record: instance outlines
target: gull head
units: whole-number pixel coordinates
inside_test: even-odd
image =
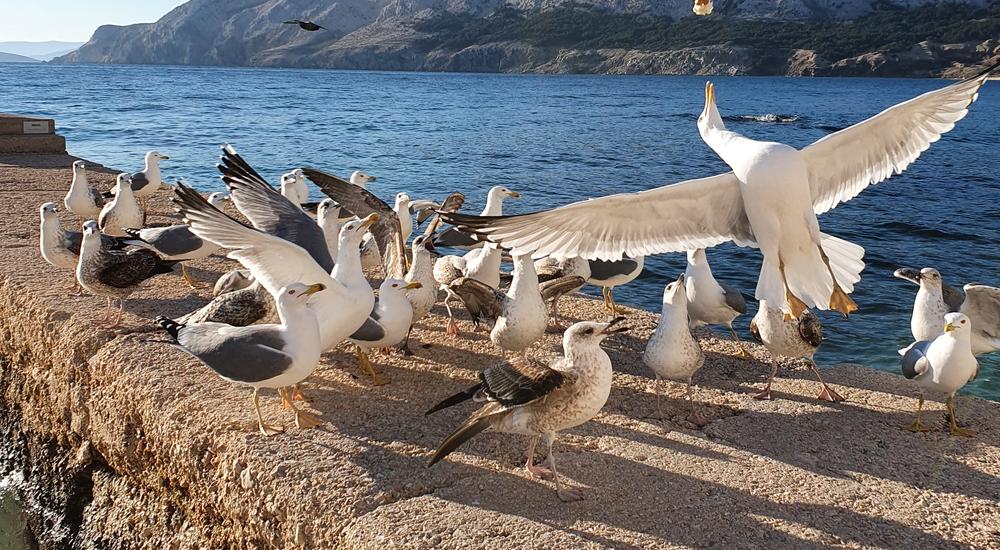
[[[318,292],[325,290],[325,285],[318,283],[307,285],[303,283],[293,283],[279,290],[279,307],[289,307],[294,305],[303,306],[307,304],[310,296]]]
[[[511,190],[505,186],[499,185],[491,188],[488,195],[501,199],[508,198],[519,199],[521,195],[519,192]]]
[[[383,281],[379,288],[379,296],[382,297],[389,295],[398,295],[402,296],[408,290],[422,287],[421,283],[417,282],[408,282],[402,279],[390,278]]]
[[[219,207],[223,201],[227,199],[227,197],[224,193],[220,192],[212,192],[207,199],[207,202],[213,206]]]
[[[701,248],[693,250],[687,250],[687,260],[689,264],[693,265],[697,265],[706,263],[706,254],[705,249]]]
[[[361,171],[354,171],[351,175],[350,179],[350,183],[363,187],[367,184],[378,180],[375,176],[369,175]]]
[[[83,223],[82,228],[84,239],[93,238],[99,238],[100,234],[100,230],[99,226],[97,222],[93,220],[88,220]]]
[[[715,131],[724,130],[725,126],[716,104],[714,85],[712,82],[707,82],[705,89],[705,102],[703,110],[698,119],[698,126],[699,132],[703,140],[711,146],[710,136]]]
[[[965,314],[954,312],[945,315],[944,318],[946,323],[944,327],[945,333],[957,337],[963,336],[966,338],[970,338],[971,321]]]
[[[412,247],[414,254],[423,253],[428,253],[433,255],[437,253],[437,251],[433,244],[433,239],[423,235],[421,235],[412,240]]]
[[[687,300],[685,283],[686,275],[682,273],[676,280],[669,283],[664,287],[662,302],[664,306],[677,306],[682,305],[686,306]]]
[[[150,151],[145,154],[145,159],[147,162],[151,161],[155,161],[157,162],[163,160],[169,160],[170,157],[156,151]]]
[[[47,202],[42,204],[39,210],[40,216],[41,221],[45,221],[49,219],[57,219],[55,215],[58,210],[55,204],[51,202]]]
[[[920,285],[924,287],[926,282],[926,287],[934,289],[940,289],[942,284],[941,274],[936,269],[927,267],[922,269],[921,269],[917,278]]]
[[[85,162],[81,160],[78,160],[73,162],[72,167],[75,173],[79,172],[83,172],[85,169]]]
[[[131,184],[132,180],[130,175],[126,173],[121,173],[116,177],[115,192],[116,194],[122,190],[127,187],[131,190]]]
[[[408,208],[411,200],[408,194],[404,192],[399,192],[395,197],[395,206],[398,208]]]
[[[568,352],[571,348],[579,346],[598,346],[606,337],[628,330],[628,328],[620,324],[626,317],[616,317],[607,322],[579,322],[572,325],[566,330],[563,340],[564,351]]]
[[[331,217],[329,216],[338,217],[342,206],[331,198],[325,198],[317,207],[317,217],[322,220]]]
[[[343,249],[360,246],[363,237],[370,227],[376,223],[379,219],[378,214],[373,213],[363,219],[351,221],[343,225],[338,238],[339,242],[339,246]]]

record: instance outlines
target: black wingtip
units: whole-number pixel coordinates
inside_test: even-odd
[[[478,384],[474,386],[453,395],[443,400],[425,412],[424,416],[430,415],[438,411],[458,404],[465,401],[473,398],[478,391],[482,388],[482,384]]]
[[[473,437],[488,428],[490,424],[490,416],[485,416],[465,423],[443,441],[429,460],[426,467],[430,468],[457,449],[458,447]]]
[[[186,326],[164,316],[158,316],[155,321],[161,328],[169,334],[175,343],[177,342],[179,330]]]

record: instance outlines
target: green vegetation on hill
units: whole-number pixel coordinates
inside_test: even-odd
[[[977,41],[1000,37],[1000,2],[986,8],[978,8],[965,4],[927,5],[911,9],[900,9],[884,6],[867,16],[851,21],[794,22],[727,18],[724,8],[711,17],[657,18],[626,14],[615,14],[570,4],[547,10],[526,12],[504,7],[484,18],[446,12],[416,23],[415,29],[428,35],[421,43],[427,49],[458,50],[471,45],[500,41],[521,41],[541,47],[570,47],[583,49],[618,48],[657,51],[724,43],[763,48],[797,48],[814,50],[835,60],[874,51],[899,51],[925,40],[946,43]]]

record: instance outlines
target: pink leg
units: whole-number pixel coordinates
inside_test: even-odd
[[[814,361],[810,359],[810,367],[823,387],[817,397],[817,400],[833,402],[835,403],[847,400],[839,394],[825,383]]]
[[[707,424],[707,420],[702,417],[698,411],[696,404],[693,398],[691,377],[689,379],[687,385],[687,396],[691,409],[688,420],[697,426],[701,427]]]
[[[552,471],[547,468],[534,465],[534,456],[535,448],[539,437],[532,437],[530,440],[527,455],[527,461],[524,468],[532,475],[541,479],[550,480],[552,479]]]
[[[110,320],[111,316],[112,299],[110,297],[106,297],[106,307],[104,316],[100,319],[93,320],[93,323],[95,326],[102,327]]]
[[[563,488],[560,483],[552,447],[554,440],[554,435],[552,436],[547,436],[548,456],[546,461],[551,469],[557,492],[557,497],[564,502],[570,502],[582,500],[584,498],[582,492],[578,490],[570,488]]]
[[[765,400],[772,400],[771,387],[773,381],[778,371],[779,366],[776,360],[772,358],[772,370],[764,390],[752,396],[754,399]]]

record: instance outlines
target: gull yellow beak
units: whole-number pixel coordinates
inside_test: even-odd
[[[311,295],[321,291],[325,290],[326,286],[320,283],[316,283],[311,285],[304,291],[303,290],[303,295]]]
[[[373,213],[368,216],[362,220],[361,224],[361,228],[368,228],[375,224],[379,219],[378,214]]]
[[[419,282],[415,281],[409,283],[402,288],[407,289],[415,289],[422,288],[422,284]]]
[[[955,328],[953,324],[951,323],[947,323],[944,328],[945,333],[946,332],[950,332],[955,330]]]
[[[515,191],[510,191],[509,194],[510,197],[516,199],[521,197],[520,193]]]
[[[705,90],[705,104],[706,110],[711,106],[715,105],[715,99],[714,84],[711,82],[707,82]]]

